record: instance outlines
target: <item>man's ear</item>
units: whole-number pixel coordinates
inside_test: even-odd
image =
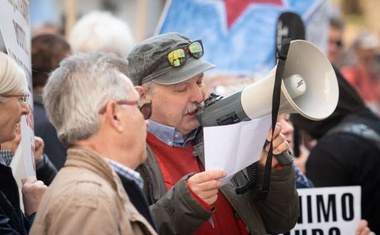
[[[135,90],[138,92],[141,99],[145,99],[145,97],[146,95],[142,86],[137,86],[139,85],[135,86]]]
[[[112,101],[107,104],[106,110],[105,114],[110,125],[120,132],[123,131],[123,127],[121,121],[121,110],[119,106],[114,102]]]

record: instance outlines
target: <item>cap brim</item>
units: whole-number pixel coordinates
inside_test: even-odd
[[[180,83],[189,79],[197,75],[215,67],[215,65],[201,59],[195,59],[191,57],[186,62],[182,67],[176,68],[172,68],[166,73],[152,80],[156,83],[164,85],[170,85]]]

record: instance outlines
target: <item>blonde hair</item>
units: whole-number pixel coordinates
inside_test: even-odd
[[[25,73],[21,67],[8,55],[2,52],[0,52],[0,95],[5,95],[17,93],[22,93],[27,91],[27,82],[26,78]]]

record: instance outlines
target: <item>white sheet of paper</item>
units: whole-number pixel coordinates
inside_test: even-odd
[[[270,129],[271,123],[271,115],[249,121],[228,125],[221,126],[205,127],[204,130],[205,170],[214,170],[216,169],[223,170],[227,173],[227,177],[222,180],[223,184],[227,183],[230,178],[236,173],[253,163],[259,160],[265,141]]]

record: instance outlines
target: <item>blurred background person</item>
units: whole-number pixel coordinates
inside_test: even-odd
[[[42,181],[37,181],[36,177],[30,177],[22,179],[23,184],[22,188],[24,208],[24,213],[20,206],[20,199],[19,190],[11,169],[8,164],[7,159],[3,159],[1,154],[0,159],[0,234],[27,234],[33,221],[36,212],[41,199],[47,188]],[[21,68],[7,55],[0,52],[0,138],[0,144],[13,140],[16,136],[16,129],[22,115],[26,115],[30,113],[30,109],[27,102],[28,96],[26,76]]]
[[[51,161],[58,170],[63,166],[66,159],[66,149],[58,139],[56,129],[51,124],[46,115],[46,112],[42,100],[42,93],[47,82],[49,74],[58,67],[61,60],[71,54],[71,48],[64,38],[58,35],[48,34],[44,34],[34,37],[32,40],[31,46],[32,62],[32,80],[33,88],[34,120],[34,127],[35,135],[41,137],[45,143],[45,152]]]
[[[359,94],[364,101],[376,114],[380,115],[380,63],[377,59],[377,57],[379,46],[379,41],[376,35],[368,31],[364,31],[359,33],[353,45],[353,49],[355,53],[356,59],[355,63],[349,66],[342,67],[341,71],[344,76],[349,83],[357,90]]]
[[[107,12],[94,11],[96,12],[91,12],[85,15],[75,23],[70,34],[69,41],[74,53],[96,51],[102,51],[106,53],[112,53],[125,59],[134,45],[134,38],[129,26],[127,23]]]
[[[339,88],[339,100],[336,110],[326,119],[319,121],[313,121],[305,118],[298,114],[291,115],[291,121],[299,128],[313,139],[317,140],[316,144],[310,151],[309,157],[306,164],[306,176],[313,182],[316,187],[345,186],[360,185],[362,192],[361,198],[362,218],[368,221],[370,230],[378,234],[380,233],[380,224],[378,220],[380,217],[380,204],[377,202],[380,197],[380,174],[378,174],[378,167],[380,164],[380,120],[365,104],[356,91],[342,76],[337,69],[336,71]]]
[[[339,68],[343,65],[344,61],[343,55],[344,51],[343,37],[344,31],[344,21],[341,19],[337,17],[332,17],[330,18],[329,27],[329,34],[327,52],[327,56],[331,63],[335,66]]]
[[[55,35],[61,35],[63,36],[61,31],[59,27],[51,23],[47,23],[39,25],[38,26],[32,29],[32,37],[36,37],[40,35],[50,34]]]

